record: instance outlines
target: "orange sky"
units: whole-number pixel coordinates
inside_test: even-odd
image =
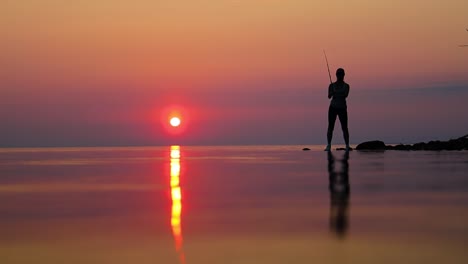
[[[24,0],[19,1],[3,1],[0,5],[0,32],[2,39],[0,50],[0,119],[11,130],[0,145],[14,145],[23,141],[11,135],[23,128],[35,129],[35,110],[53,108],[42,117],[51,123],[49,128],[59,127],[73,119],[85,124],[93,121],[111,120],[105,130],[114,125],[127,132],[118,137],[128,138],[128,144],[165,144],[166,140],[152,141],[151,134],[156,132],[158,139],[166,135],[147,120],[155,113],[172,104],[184,104],[198,119],[204,119],[216,132],[219,120],[215,116],[229,116],[231,122],[241,127],[245,126],[242,120],[251,119],[271,120],[278,116],[270,111],[274,106],[262,100],[264,94],[288,92],[295,95],[288,103],[281,102],[282,112],[290,114],[307,111],[311,120],[320,120],[321,114],[293,100],[310,95],[326,110],[327,101],[321,93],[326,88],[328,80],[322,49],[327,50],[332,70],[344,66],[353,91],[459,87],[468,87],[468,50],[457,45],[468,43],[467,1],[348,1],[341,3],[329,1],[279,1],[275,0],[223,1],[129,1],[101,0],[70,2],[43,0]],[[139,130],[147,130],[144,136],[131,133],[134,122],[140,122]],[[247,97],[257,97],[256,103],[240,110]],[[63,131],[64,144],[73,138]],[[57,104],[74,105],[71,110]],[[55,117],[58,108],[64,117]],[[13,122],[11,114],[20,112]],[[320,143],[321,133],[313,140]],[[197,144],[197,136],[193,135],[192,143]],[[91,144],[99,144],[98,135]],[[31,141],[41,145],[41,138]],[[445,105],[449,106],[452,99],[446,99]],[[418,96],[423,106],[425,97]],[[304,122],[302,118],[293,120],[297,123]],[[94,108],[98,113],[86,113]],[[78,142],[89,142],[84,138]],[[276,127],[274,122],[267,126]],[[234,142],[242,143],[240,138]]]

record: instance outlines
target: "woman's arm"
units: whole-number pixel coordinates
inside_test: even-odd
[[[328,90],[328,97],[329,99],[332,98],[333,94],[333,84],[330,84]]]

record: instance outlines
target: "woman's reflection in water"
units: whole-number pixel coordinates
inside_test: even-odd
[[[185,255],[183,249],[183,242],[181,222],[182,206],[182,194],[180,184],[180,146],[171,146],[170,153],[170,176],[171,198],[172,205],[171,210],[171,225],[173,237],[174,237],[176,250],[179,256],[180,263],[185,264]]]
[[[349,152],[345,152],[341,161],[340,159],[341,166],[341,170],[336,170],[335,166],[336,160],[331,151],[328,151],[329,191],[330,189],[330,229],[338,238],[345,238],[347,234],[349,224],[348,221],[348,213],[350,193],[349,177],[348,173],[349,169]]]

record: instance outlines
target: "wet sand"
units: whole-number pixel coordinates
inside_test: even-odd
[[[468,151],[417,152],[392,151],[380,152],[352,152],[334,151],[331,156],[322,151],[322,146],[313,146],[311,151],[303,152],[301,146],[196,147],[173,147],[137,148],[92,148],[0,149],[0,263],[217,263],[467,263],[468,257],[465,247],[468,241]]]

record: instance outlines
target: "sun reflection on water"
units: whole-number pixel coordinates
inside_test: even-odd
[[[171,146],[170,153],[171,160],[170,161],[170,175],[171,197],[172,204],[171,213],[171,223],[173,238],[174,236],[176,250],[179,255],[180,263],[185,264],[185,255],[183,251],[183,240],[181,223],[182,203],[182,194],[180,184],[180,146]]]

